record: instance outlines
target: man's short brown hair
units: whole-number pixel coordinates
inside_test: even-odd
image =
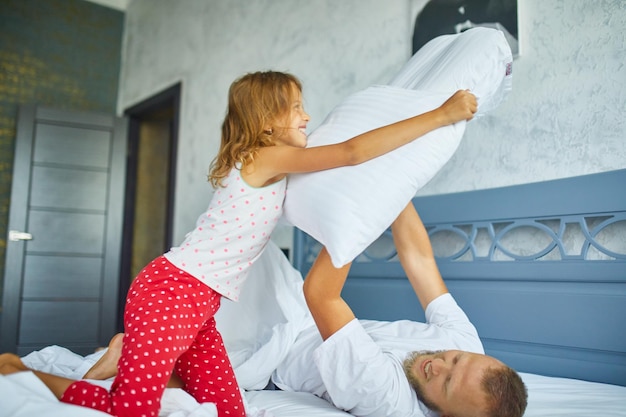
[[[492,417],[522,417],[525,411],[527,404],[527,389],[521,378],[517,372],[507,366],[493,367],[486,370],[483,376],[482,383],[482,387],[488,398],[489,409],[487,411],[487,416]]]

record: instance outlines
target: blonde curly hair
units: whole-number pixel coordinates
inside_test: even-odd
[[[208,178],[214,187],[222,186],[222,181],[238,161],[244,166],[254,159],[255,153],[260,148],[274,145],[273,137],[280,133],[280,128],[272,125],[288,116],[291,109],[291,104],[296,93],[302,91],[301,82],[294,76],[288,73],[272,71],[247,73],[233,82],[230,87],[228,97],[228,106],[226,115],[222,125],[221,144],[217,155],[212,162]]]

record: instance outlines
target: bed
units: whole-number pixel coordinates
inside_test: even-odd
[[[450,290],[477,327],[487,352],[519,370],[529,390],[528,417],[568,415],[573,417],[626,416],[626,218],[626,169],[531,184],[412,199],[429,231],[441,271]],[[273,242],[255,265],[240,303],[224,302],[217,317],[251,416],[350,417],[313,394],[273,390],[271,375],[298,335],[313,325],[301,292],[302,279],[319,249],[319,243],[300,231],[295,231],[294,267]],[[355,260],[343,294],[360,318],[377,321],[423,319],[423,314],[395,258],[387,232]],[[57,402],[33,374],[27,372],[0,377],[0,417],[53,416],[99,416],[98,412]],[[51,346],[23,358],[32,367],[79,378],[101,353],[82,357],[58,346]],[[166,389],[161,416],[215,417],[213,404],[198,404],[180,389]],[[368,303],[375,294],[386,303]]]

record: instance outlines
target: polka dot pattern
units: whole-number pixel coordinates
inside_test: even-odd
[[[232,169],[229,175],[224,181],[225,187],[216,189],[208,208],[197,220],[195,229],[187,235],[183,243],[178,247],[172,248],[165,256],[175,265],[191,274],[222,295],[237,302],[241,290],[247,276],[249,266],[260,256],[283,212],[283,203],[285,196],[286,178],[264,187],[250,187],[242,177],[238,169]]]
[[[174,369],[184,382],[184,389],[200,403],[211,402],[216,404],[219,417],[233,416],[244,417],[245,413],[240,391],[220,334],[217,330],[214,315],[220,305],[222,296],[187,273],[174,266],[164,257],[159,257],[142,270],[131,286],[126,302],[125,319],[125,332],[121,357],[118,363],[118,373],[109,392],[103,388],[81,381],[72,384],[62,397],[62,401],[99,410],[118,417],[157,417],[163,392]]]

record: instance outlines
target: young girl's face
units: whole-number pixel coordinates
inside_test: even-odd
[[[298,89],[294,88],[294,92],[290,111],[285,120],[286,126],[280,128],[281,135],[276,139],[277,145],[286,145],[300,147],[306,147],[307,141],[306,128],[310,117],[304,110],[301,93]]]

